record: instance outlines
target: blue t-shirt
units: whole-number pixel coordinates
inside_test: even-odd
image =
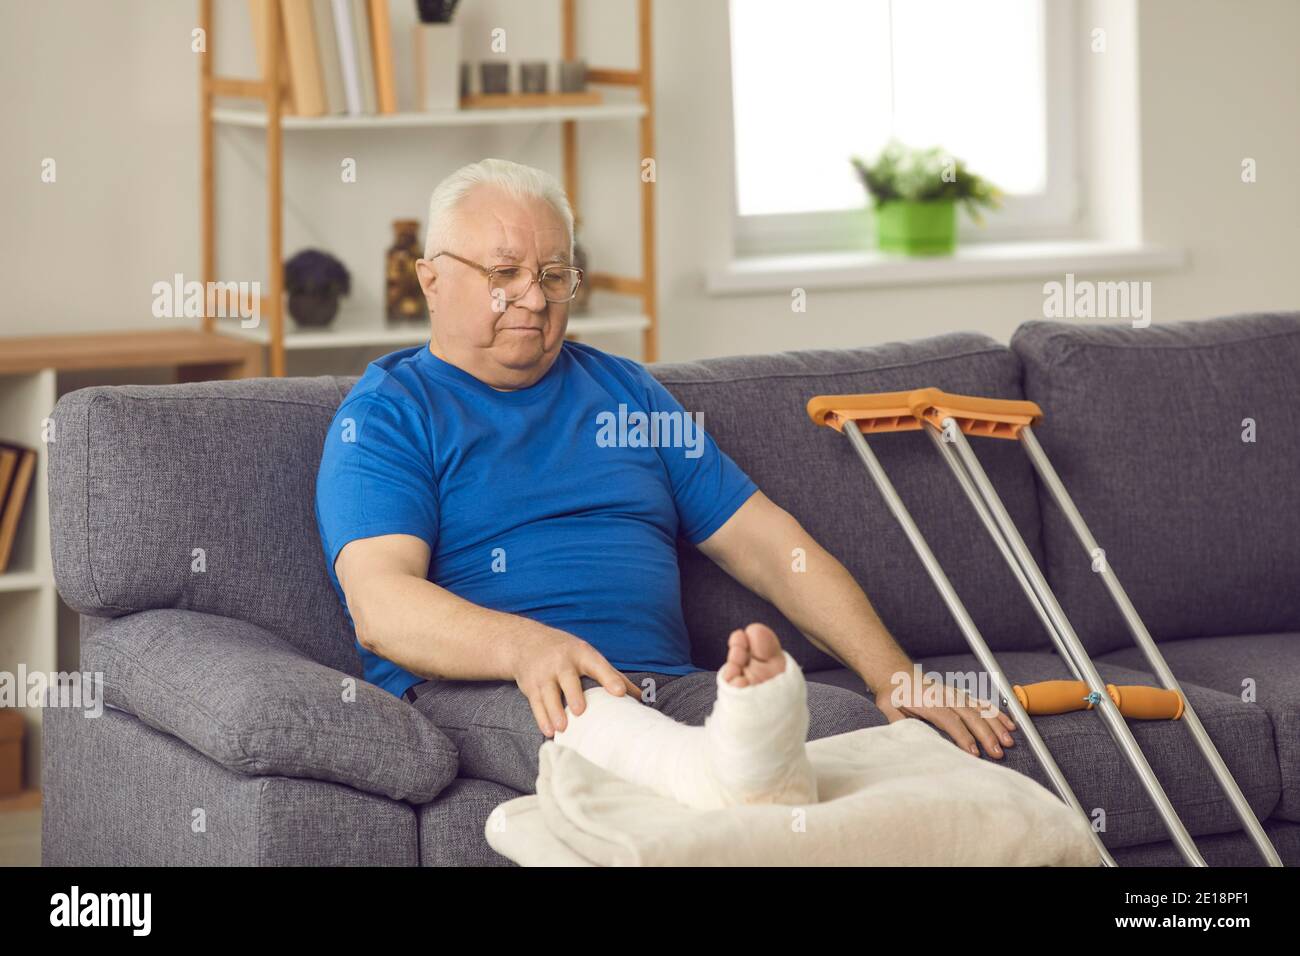
[[[532,387],[500,392],[432,354],[427,344],[396,351],[371,363],[339,408],[327,435],[317,480],[316,516],[332,583],[347,608],[333,565],[342,547],[354,539],[398,533],[421,537],[431,548],[428,580],[480,606],[527,617],[587,640],[618,669],[680,674],[695,672],[681,606],[675,539],[680,535],[694,545],[711,536],[758,488],[703,430],[699,414],[690,414],[639,363],[566,341],[551,367]],[[367,680],[398,695],[424,679],[358,645]]]

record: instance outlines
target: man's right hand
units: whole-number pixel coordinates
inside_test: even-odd
[[[585,710],[585,699],[581,683],[582,675],[593,678],[612,695],[619,696],[628,693],[639,701],[641,691],[633,682],[616,669],[590,643],[563,631],[548,627],[534,640],[530,640],[520,647],[513,674],[518,687],[527,698],[538,725],[544,735],[550,737],[566,728],[565,701],[575,717]]]

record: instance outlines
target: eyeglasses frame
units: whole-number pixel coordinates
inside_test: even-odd
[[[579,278],[571,294],[565,300],[553,300],[547,297],[543,289],[544,300],[553,304],[561,304],[569,302],[575,298],[584,278],[584,269],[567,263],[544,265],[538,274],[529,267],[515,264],[505,264],[487,267],[445,250],[433,255],[430,260],[445,255],[477,270],[488,278],[490,289],[492,279],[499,270],[508,268],[524,270],[530,277],[529,283],[518,296],[503,299],[507,302],[515,302],[527,295],[535,282],[540,287],[540,283],[547,269],[553,267],[576,271]]]

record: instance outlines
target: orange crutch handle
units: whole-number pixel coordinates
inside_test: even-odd
[[[1015,685],[1012,690],[1028,714],[1057,714],[1092,708],[1093,704],[1088,699],[1088,689],[1085,681],[1055,680],[1026,685]],[[1138,685],[1121,685],[1107,684],[1105,689],[1124,717],[1135,719],[1180,719],[1185,705],[1177,691]]]
[[[1184,702],[1182,697],[1177,691],[1140,685],[1131,685],[1123,686],[1107,685],[1109,690],[1113,688],[1118,694],[1117,703],[1122,714],[1126,717],[1137,719],[1180,719],[1184,709]],[[1111,697],[1116,698],[1116,693],[1112,693]]]
[[[1031,715],[1057,714],[1092,708],[1092,704],[1088,700],[1088,689],[1085,682],[1074,680],[1050,680],[1027,685],[1014,685],[1013,690],[1022,707]]]

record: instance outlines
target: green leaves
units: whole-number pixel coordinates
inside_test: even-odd
[[[868,164],[856,155],[850,161],[876,206],[892,200],[928,201],[935,200],[957,200],[977,224],[983,224],[980,207],[996,208],[1001,205],[1002,193],[992,184],[968,170],[964,163],[939,147],[920,149],[908,147],[895,139],[890,141],[872,163]]]

